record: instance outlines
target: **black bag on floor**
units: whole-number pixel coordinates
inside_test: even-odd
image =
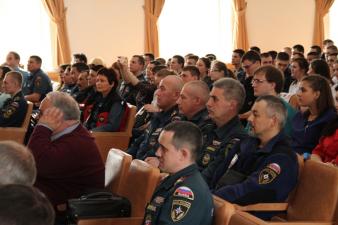
[[[97,192],[91,194],[85,195],[77,199],[72,199],[68,200],[67,207],[67,216],[68,224],[76,224],[77,220],[81,219],[98,218],[103,218],[126,217],[130,217],[131,213],[131,205],[129,200],[124,197],[119,196],[109,192]]]

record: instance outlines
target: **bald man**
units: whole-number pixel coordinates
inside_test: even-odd
[[[182,119],[193,123],[199,127],[202,133],[203,143],[205,143],[209,134],[217,127],[210,118],[208,112],[206,108],[206,104],[209,98],[209,90],[208,86],[205,82],[200,80],[195,81],[191,81],[185,84],[181,90],[180,95],[176,103],[177,103],[179,110],[180,114],[182,114]],[[155,167],[158,167],[160,161],[155,157],[149,157],[144,160]],[[202,157],[200,154],[201,151],[198,151],[197,158],[198,160]]]
[[[156,149],[158,148],[158,137],[164,126],[173,121],[181,120],[176,102],[180,95],[181,90],[183,86],[183,82],[181,78],[175,75],[170,75],[162,79],[156,91],[157,104],[161,111],[157,113],[155,113],[151,120],[149,128],[145,132],[142,136],[138,138],[128,150],[129,155],[130,154],[135,158],[144,160],[146,158],[155,156]]]

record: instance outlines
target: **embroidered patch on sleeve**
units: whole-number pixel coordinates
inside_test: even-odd
[[[36,87],[40,87],[41,85],[42,79],[39,75],[39,77],[37,77],[34,84]]]
[[[189,188],[185,186],[180,186],[182,187],[178,187],[174,192],[173,196],[176,197],[180,197],[185,198],[189,200],[194,200],[194,195],[193,191]]]
[[[174,223],[184,218],[188,212],[192,204],[186,201],[180,200],[174,200],[172,204],[171,213],[171,217]]]
[[[276,163],[272,163],[268,165],[260,172],[259,177],[259,184],[268,184],[272,182],[280,173],[281,171],[280,166]]]

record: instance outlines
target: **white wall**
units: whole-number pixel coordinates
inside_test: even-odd
[[[314,24],[315,2],[314,0],[247,0],[247,11],[246,16],[249,42],[250,46],[255,45],[261,47],[261,51],[268,51],[273,49],[278,51],[287,46],[291,47],[296,44],[303,44],[306,49],[305,52],[312,44]]]
[[[119,55],[123,55],[130,56],[134,54],[142,54],[144,51],[144,13],[143,8],[144,0],[65,0],[65,4],[68,9],[67,14],[67,22],[72,54],[81,52],[86,53],[89,59],[100,56],[110,63]],[[306,51],[312,44],[315,0],[247,0],[248,7],[246,16],[247,20],[249,39],[249,44],[261,47],[262,51],[267,51],[273,49],[280,51],[283,47],[301,43],[306,47]],[[189,23],[183,23],[185,26]]]
[[[68,32],[70,43],[72,53],[85,53],[89,60],[95,57],[101,57],[110,65],[114,61],[118,55],[124,55],[129,57],[135,54],[143,54],[144,50],[144,12],[143,10],[144,0],[65,0],[65,5],[67,8],[67,18]]]

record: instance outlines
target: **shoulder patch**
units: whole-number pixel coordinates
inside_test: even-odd
[[[205,153],[203,156],[202,161],[202,163],[205,167],[205,165],[209,164],[211,158],[209,153]],[[209,147],[208,150],[210,150]]]
[[[272,163],[268,165],[263,169],[262,169],[259,175],[259,184],[268,184],[272,182],[280,173],[281,171],[280,166],[276,163]]]
[[[181,186],[179,187],[174,191],[173,196],[176,197],[180,197],[185,198],[189,200],[194,200],[194,195],[193,191],[189,188],[185,186]]]
[[[39,76],[35,79],[34,85],[37,87],[40,87],[41,85],[42,78]]]
[[[173,222],[176,222],[184,218],[188,212],[191,206],[191,203],[188,202],[183,200],[174,200],[172,204],[171,213],[171,218]]]

